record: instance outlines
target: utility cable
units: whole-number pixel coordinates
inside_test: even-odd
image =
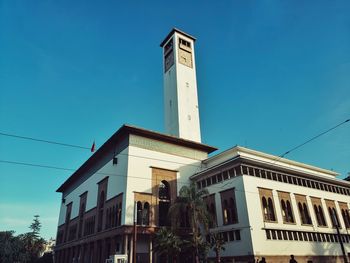
[[[84,149],[91,150],[91,147],[87,147],[76,145],[64,143],[48,140],[39,139],[25,136],[21,136],[7,133],[1,132],[0,131],[0,135],[10,137],[21,139],[28,140],[45,143],[59,145],[67,147],[70,147]]]
[[[331,128],[313,137],[301,144],[287,151],[279,156],[279,158],[282,158],[291,152],[303,146],[308,143],[325,134],[329,132],[346,123],[350,121],[350,119],[348,119]]]

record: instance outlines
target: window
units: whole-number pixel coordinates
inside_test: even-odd
[[[170,195],[170,186],[168,182],[164,180],[160,182],[158,193],[159,201],[158,207],[159,211],[159,219],[158,217],[159,222],[159,226],[169,226],[170,224],[170,220],[168,220],[168,213],[170,206],[170,200],[171,202]]]
[[[207,207],[207,210],[210,216],[209,225],[210,228],[216,227],[217,225],[216,213],[215,198],[215,194],[211,194],[213,195],[206,196],[204,199],[205,202]]]
[[[220,192],[221,198],[222,207],[223,215],[223,220],[225,225],[228,224],[233,224],[238,223],[237,209],[236,207],[235,196],[235,192],[234,188]]]
[[[145,225],[149,225],[149,220],[150,210],[150,206],[148,202],[145,202],[144,204],[142,216],[142,224]]]
[[[341,228],[339,219],[336,211],[335,208],[329,207],[328,208],[329,216],[330,216],[332,224],[333,227],[337,227],[337,225],[340,229]]]
[[[334,201],[330,200],[325,200],[327,207],[328,211],[332,224],[333,227],[337,227],[337,225],[340,229],[341,227],[338,215],[336,210],[335,203]]]
[[[311,197],[311,201],[313,205],[315,215],[317,220],[318,226],[327,226],[325,219],[324,214],[322,207],[321,199],[317,198]]]
[[[339,202],[339,206],[341,210],[342,217],[346,228],[349,229],[350,227],[350,215],[348,205],[345,203]]]
[[[117,225],[117,226],[121,226],[122,216],[122,204],[120,201],[117,215],[118,220]]]
[[[136,205],[137,207],[137,219],[136,221],[137,225],[141,225],[142,223],[142,204],[139,200]]]
[[[85,207],[85,203],[86,202],[82,201],[82,196],[81,199],[81,203],[79,213],[79,221],[78,234],[78,238],[80,238],[82,234],[83,223],[84,217]],[[86,197],[85,198],[86,200]]]
[[[180,45],[187,46],[185,47],[191,48],[191,43],[190,42],[185,40],[181,38],[179,38],[179,41]]]
[[[259,191],[262,209],[264,221],[269,222],[275,222],[276,220],[274,207],[273,200],[272,190],[259,188]]]
[[[300,195],[295,195],[296,202],[297,202],[300,219],[301,219],[301,223],[304,224],[311,225],[312,223],[307,204],[306,196]]]
[[[98,231],[101,231],[102,229],[103,218],[104,210],[105,196],[105,192],[103,191],[101,191],[100,196],[98,208]]]
[[[292,210],[290,198],[290,194],[285,192],[278,192],[279,200],[280,198],[281,209],[283,221],[285,223],[295,223],[294,218]]]

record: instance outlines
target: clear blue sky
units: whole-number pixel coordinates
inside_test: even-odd
[[[319,133],[349,118],[350,114],[350,1],[215,1],[177,1],[167,5],[162,1],[36,1],[0,0],[0,131],[90,147],[95,138],[98,147],[123,124],[127,123],[163,132],[162,54],[159,44],[174,26],[197,37],[196,55],[199,101],[203,142],[224,150],[237,144],[273,154],[279,155]],[[42,232],[45,238],[55,237],[61,195],[54,192],[72,173],[62,171],[0,163],[0,230],[14,229],[18,234],[27,231],[34,214],[40,214],[43,225]],[[0,159],[5,160],[71,168],[78,168],[90,155],[90,151],[44,144],[0,136]],[[288,158],[340,172],[342,179],[350,169],[350,122],[291,153]]]

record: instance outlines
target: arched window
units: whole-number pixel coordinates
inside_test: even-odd
[[[139,200],[137,203],[137,225],[141,225],[142,223],[142,204]]]
[[[268,206],[267,201],[265,197],[262,197],[262,204],[263,208],[264,220],[269,220],[268,210]]]
[[[333,228],[334,226],[335,228],[338,224],[338,222],[336,216],[335,210],[334,210],[330,207],[328,207],[329,216],[330,216]]]
[[[105,199],[105,192],[103,191],[101,191],[100,196],[99,204],[99,208],[103,208],[104,207]]]
[[[230,223],[234,223],[238,221],[237,218],[236,208],[235,203],[232,197],[231,199],[230,197],[229,202],[229,208],[230,220],[231,218]]]
[[[269,219],[270,221],[274,221],[276,220],[274,210],[273,202],[271,198],[269,196],[268,201],[268,209]]]
[[[346,228],[350,228],[350,219],[349,210],[342,209],[342,215],[345,225]]]
[[[210,205],[210,209],[209,209],[212,219],[212,226],[215,227],[216,225],[216,211],[215,206],[212,202]]]
[[[111,219],[111,223],[112,227],[115,227],[115,217],[116,211],[115,210],[115,206],[113,206],[112,209]]]
[[[159,189],[159,199],[164,200],[170,201],[170,187],[168,182],[164,180],[160,182]]]
[[[82,233],[83,223],[84,219],[83,215],[84,217],[85,207],[85,203],[83,202],[80,207],[79,216],[79,224],[78,233],[78,237],[81,237]]]
[[[304,203],[303,204],[303,209],[305,217],[305,221],[306,223],[304,224],[312,224],[311,218],[308,211],[307,205]]]
[[[323,211],[322,207],[319,205],[318,208],[319,213],[320,217],[321,223],[322,226],[326,226],[327,225],[326,222]]]
[[[164,180],[160,182],[158,193],[159,202],[158,207],[159,217],[158,215],[159,226],[168,226],[170,225],[170,221],[168,217],[169,208],[170,208],[171,197],[170,192],[171,194],[169,183]]]
[[[122,218],[122,204],[120,201],[119,205],[118,214],[118,221],[117,225],[120,226],[121,226]]]
[[[228,209],[228,204],[227,200],[224,200],[223,205],[223,213],[224,219],[223,217],[224,224],[228,224],[230,221],[230,217]]]
[[[142,218],[143,222],[142,221],[143,225],[149,225],[149,213],[150,207],[148,202],[145,202],[143,209],[143,214]]]
[[[288,200],[286,201],[287,207],[287,222],[289,222],[294,223],[294,219],[292,210],[290,202]]]
[[[318,225],[321,226],[322,224],[322,223],[319,211],[317,205],[314,205],[314,210],[316,217]]]
[[[115,226],[118,226],[119,218],[119,207],[117,203],[116,207],[115,216]]]
[[[302,224],[307,224],[305,216],[304,209],[301,203],[299,201],[298,203],[298,208]]]
[[[281,205],[282,213],[283,221],[286,222],[287,222],[287,210],[286,205],[284,200],[281,200]]]
[[[104,210],[105,196],[105,192],[103,191],[101,191],[100,196],[99,202],[98,219],[98,231],[101,231],[102,230],[103,218]]]
[[[108,207],[106,211],[105,229],[108,229],[109,227],[109,222],[110,210]]]

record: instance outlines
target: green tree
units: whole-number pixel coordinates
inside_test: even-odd
[[[226,243],[223,238],[221,234],[219,233],[211,233],[210,236],[210,248],[213,249],[216,255],[216,263],[220,263],[221,262],[221,258],[220,253],[225,250],[224,244]]]
[[[20,239],[19,238],[14,236],[14,231],[4,231],[0,232],[0,262],[3,263],[11,263],[20,261],[24,259],[23,246]]]
[[[202,231],[207,232],[210,218],[209,214],[207,210],[206,204],[203,199],[203,197],[209,194],[206,189],[198,190],[195,183],[191,182],[190,186],[184,186],[180,189],[179,196],[174,204],[171,206],[170,211],[171,218],[173,218],[173,224],[175,227],[178,226],[178,218],[184,217],[184,211],[186,211],[185,215],[187,215],[191,230],[191,241],[194,251],[196,263],[199,263],[200,248],[206,243],[204,236],[202,235]],[[200,226],[203,228],[201,232]]]
[[[176,262],[178,257],[178,255],[181,251],[181,248],[183,244],[183,241],[169,229],[165,227],[162,227],[156,232],[155,237],[155,242],[154,251],[159,252],[160,256],[164,256],[166,259],[166,263],[172,262]]]
[[[31,231],[27,233],[14,236],[14,231],[6,231],[0,232],[0,263],[12,263],[16,262],[27,263],[33,263],[37,261],[41,254],[44,249],[44,246],[46,242],[40,235],[41,224],[39,220],[39,216],[35,215],[32,223],[29,227]]]
[[[41,229],[41,224],[39,220],[39,215],[35,215],[33,221],[29,227],[31,230],[31,232],[26,233],[19,236],[24,246],[25,251],[26,255],[26,260],[25,262],[31,263],[36,261],[44,250],[44,248],[46,241],[42,238],[41,238],[39,234]]]

